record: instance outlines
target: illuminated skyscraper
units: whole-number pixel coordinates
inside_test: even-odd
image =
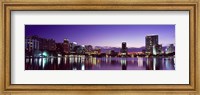
[[[127,55],[127,51],[128,51],[126,44],[126,42],[122,42],[122,46],[121,51],[122,55]]]
[[[92,45],[85,45],[86,50],[87,52],[91,52],[93,49]]]
[[[156,45],[154,45],[153,48],[153,55],[163,54],[162,53],[162,45],[160,44]]]
[[[53,51],[57,50],[56,49],[56,44],[55,40],[51,39],[49,39],[47,40],[48,44],[48,50]]]
[[[64,39],[63,45],[63,49],[65,53],[69,53],[70,51],[70,44],[68,39]]]
[[[70,52],[74,52],[74,49],[76,45],[77,47],[77,43],[75,42],[71,42],[70,45]]]
[[[145,37],[146,41],[145,40],[146,46],[146,52],[151,53],[152,55],[153,51],[153,46],[159,45],[158,44],[158,35],[150,35]]]
[[[175,48],[174,44],[170,44],[166,49],[166,51],[165,49],[166,54],[174,53],[175,52]]]
[[[25,49],[29,51],[39,50],[39,41],[37,36],[29,36],[31,37],[26,37],[25,40]]]
[[[37,36],[29,36],[25,38],[25,49],[29,51],[40,50],[42,51],[46,50],[51,51],[55,51],[56,49],[56,44],[55,40],[51,39],[41,38]]]

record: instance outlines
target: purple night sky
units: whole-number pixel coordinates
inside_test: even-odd
[[[159,44],[161,44],[164,46],[170,44],[175,44],[175,25],[25,25],[25,36],[27,36],[38,35],[39,37],[53,39],[57,42],[63,42],[64,37],[65,38],[69,39],[70,42],[76,42],[80,45],[104,46],[118,47],[122,47],[121,46],[122,41],[127,43],[127,47],[140,47],[145,46],[145,36],[148,35],[155,34],[159,36]]]

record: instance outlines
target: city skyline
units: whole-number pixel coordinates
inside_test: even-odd
[[[76,42],[80,45],[104,46],[117,47],[121,47],[121,42],[125,42],[127,43],[127,47],[143,47],[145,46],[145,42],[144,38],[148,35],[159,35],[159,44],[163,44],[163,46],[170,44],[175,44],[175,25],[25,25],[25,36],[30,36],[37,35],[41,37],[49,39],[53,39],[57,42],[62,42],[65,38],[69,39],[70,42]]]

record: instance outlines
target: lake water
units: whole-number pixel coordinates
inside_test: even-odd
[[[175,58],[173,57],[152,57],[146,58],[148,57],[130,57],[126,58],[116,57],[104,57],[100,58],[96,57],[80,55],[69,55],[71,56],[59,57],[42,57],[38,58],[26,57],[25,60],[25,70],[175,70]]]

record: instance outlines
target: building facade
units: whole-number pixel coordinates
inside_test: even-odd
[[[92,45],[85,45],[86,52],[91,52],[93,49]]]
[[[145,39],[145,43],[146,47],[145,45],[146,49],[146,53],[150,53],[153,54],[153,46],[157,46],[158,44],[158,35],[148,35],[150,36],[146,36]]]
[[[37,37],[38,36],[29,36],[31,37],[26,37],[25,40],[25,50],[29,51],[30,52],[35,50],[39,50],[39,45],[40,47],[39,42],[39,41]]]
[[[127,55],[128,50],[126,42],[122,42],[121,54],[123,55]]]
[[[75,50],[74,49],[76,45],[77,47],[77,43],[75,42],[71,42],[70,45],[70,52],[75,52]]]
[[[70,43],[68,39],[64,39],[63,44],[63,49],[65,53],[70,53]]]
[[[51,39],[39,38],[41,37],[35,36],[29,36],[25,38],[25,49],[29,51],[38,50],[43,51],[47,50],[48,51],[55,51],[56,49],[56,44],[55,40]]]
[[[167,54],[174,53],[175,52],[175,48],[174,44],[170,44],[165,50],[166,55]]]
[[[153,55],[157,55],[162,54],[162,45],[160,44],[156,44],[158,45],[153,45]]]

